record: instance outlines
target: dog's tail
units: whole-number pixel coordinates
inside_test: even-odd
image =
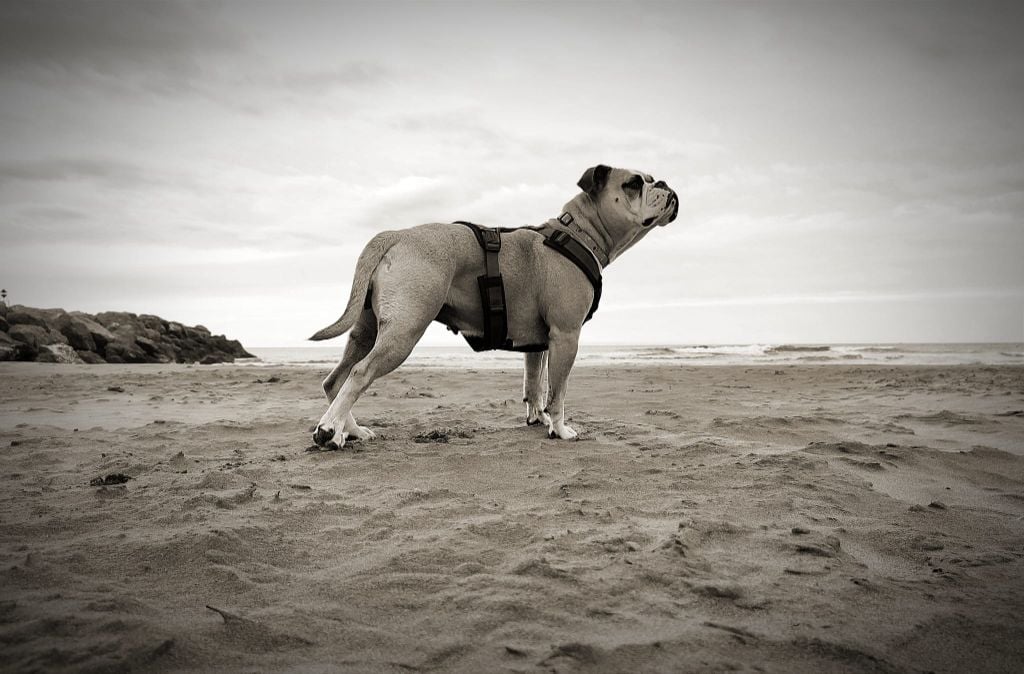
[[[314,341],[326,340],[341,335],[351,328],[362,311],[369,287],[372,274],[388,250],[398,242],[400,233],[395,231],[385,231],[373,237],[360,254],[356,267],[351,291],[347,306],[341,317],[332,324],[320,330],[308,339]]]

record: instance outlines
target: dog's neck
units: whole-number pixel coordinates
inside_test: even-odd
[[[567,213],[572,217],[575,224],[594,241],[600,252],[595,254],[602,266],[606,266],[615,258],[614,244],[607,227],[601,218],[599,213],[590,197],[581,193],[563,207],[563,213]]]

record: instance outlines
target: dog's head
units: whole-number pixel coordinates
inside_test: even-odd
[[[679,206],[678,195],[663,181],[656,181],[651,175],[638,171],[614,168],[602,164],[587,169],[577,184],[593,205],[605,229],[614,242],[613,249],[608,256],[612,259],[636,242],[656,226],[663,226],[674,220],[678,214]]]
[[[595,201],[603,218],[611,217],[628,223],[632,226],[638,225],[642,227],[663,226],[674,220],[678,213],[679,203],[677,194],[663,181],[656,181],[651,175],[638,171],[614,168],[604,165],[598,165],[588,169],[579,180],[578,186]]]

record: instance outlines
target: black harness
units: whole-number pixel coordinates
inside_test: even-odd
[[[500,350],[534,352],[547,350],[547,344],[514,346],[507,335],[508,325],[506,298],[498,260],[501,247],[501,234],[519,230],[512,228],[491,228],[464,221],[456,221],[472,229],[484,254],[484,274],[478,277],[478,281],[483,313],[484,336],[480,337],[463,335],[473,351]],[[566,230],[570,227],[579,230],[568,213],[539,227],[521,228],[538,232],[544,236],[544,244],[558,252],[574,263],[585,275],[594,288],[593,301],[584,322],[589,321],[598,307],[602,290],[601,267],[592,251]]]

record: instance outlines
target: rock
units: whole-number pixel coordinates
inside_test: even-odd
[[[112,331],[119,325],[130,325],[134,324],[137,318],[136,314],[128,312],[100,312],[95,315],[95,320],[108,329]]]
[[[6,332],[9,330],[10,326],[7,320],[2,316],[0,316],[0,332]]]
[[[135,343],[134,339],[129,340],[119,336],[107,344],[104,350],[104,356],[107,362],[114,363],[142,363],[147,362],[147,355],[140,346]]]
[[[135,343],[141,347],[146,353],[152,356],[156,356],[159,352],[159,347],[152,339],[142,336],[135,337]]]
[[[114,335],[105,327],[87,314],[80,312],[72,312],[68,315],[76,319],[85,327],[89,330],[90,336],[93,340],[96,346],[95,352],[99,353],[103,350],[108,342],[114,340]]]
[[[9,308],[6,318],[7,322],[12,326],[17,325],[32,325],[43,328],[47,328],[51,320],[47,310],[38,309],[19,305],[15,305]]]
[[[77,350],[83,350],[93,352],[97,351],[97,345],[88,326],[79,318],[67,314],[63,314],[56,320],[56,327],[61,334],[67,339],[68,344]]]
[[[28,345],[38,351],[40,347],[50,344],[67,344],[66,338],[58,332],[52,331],[46,328],[31,324],[18,324],[12,326],[7,334],[15,340]]]
[[[78,355],[74,348],[67,344],[50,344],[41,348],[37,357],[37,362],[48,362],[68,364],[80,364],[84,362]]]
[[[12,361],[31,360],[37,351],[24,343],[16,340],[4,332],[0,332],[0,361]]]
[[[84,363],[91,364],[102,364],[107,362],[97,353],[91,351],[79,350],[77,353],[79,357]]]
[[[155,315],[142,314],[137,317],[137,323],[147,329],[154,331],[154,333],[158,335],[163,332],[166,332],[166,321]]]
[[[212,335],[204,325],[190,327],[149,314],[138,315],[128,312],[102,312],[94,316],[81,312],[66,312],[61,309],[37,309],[18,305],[9,309],[10,317],[1,326],[9,329],[0,332],[5,338],[0,344],[0,360],[32,360],[36,358],[49,362],[122,363],[195,362],[213,363],[230,362],[237,358],[252,357],[237,340],[230,340],[223,335]],[[45,347],[56,344],[67,345],[67,349],[52,350]]]

